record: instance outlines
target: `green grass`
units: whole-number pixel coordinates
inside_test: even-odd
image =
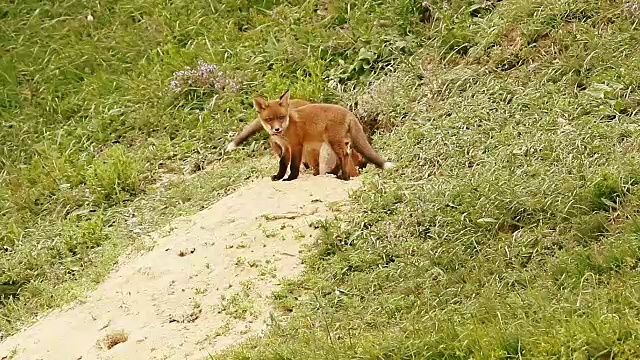
[[[249,178],[268,174],[264,163],[254,158],[265,153],[263,141],[231,155],[222,155],[223,146],[240,127],[255,117],[250,101],[258,93],[272,97],[290,87],[296,96],[318,101],[339,101],[335,87],[364,84],[370,76],[415,50],[417,40],[387,43],[387,39],[401,39],[410,23],[375,30],[367,20],[370,13],[389,21],[406,8],[400,1],[383,6],[375,3],[365,4],[264,1],[74,1],[0,1],[0,120],[2,124],[0,155],[0,337],[13,333],[43,311],[72,300],[103,279],[121,253],[137,243],[138,236],[165,223],[174,216],[198,210],[227,193]],[[228,91],[192,87],[176,93],[169,89],[172,74],[188,66],[194,67],[200,59],[219,66],[240,88]],[[347,29],[349,21],[355,21],[360,25]],[[208,163],[212,170],[198,173]],[[328,12],[319,16],[317,9]]]
[[[345,104],[355,110],[374,136],[374,146],[400,166],[389,172],[365,170],[363,189],[352,195],[354,210],[321,223],[322,234],[306,259],[304,275],[285,284],[273,299],[282,313],[266,335],[216,355],[226,359],[303,359],[632,358],[640,357],[640,225],[640,126],[640,10],[636,2],[581,0],[430,1],[402,0],[380,1],[253,1],[114,1],[102,3],[69,0],[57,2],[0,2],[0,84],[1,150],[0,225],[0,332],[13,333],[42,311],[71,300],[99,281],[138,235],[181,213],[195,211],[249,179],[269,172],[253,159],[264,153],[263,142],[228,157],[220,150],[241,125],[255,118],[250,99],[257,94],[273,97],[290,87],[294,97]],[[201,59],[220,65],[241,87],[236,91],[192,89],[176,94],[167,90],[172,73]],[[169,184],[160,192],[152,186],[166,174],[201,169],[204,162],[215,164],[212,170]]]
[[[492,8],[476,9],[452,2],[452,8],[439,12],[427,28],[419,50],[359,94],[358,111],[364,119],[376,119],[380,129],[388,130],[375,137],[375,146],[399,163],[398,169],[386,173],[366,172],[364,188],[352,196],[356,210],[324,222],[320,239],[305,260],[306,269],[302,277],[285,285],[274,297],[284,316],[266,335],[218,355],[220,359],[416,359],[523,358],[629,359],[640,357],[640,239],[639,214],[640,139],[639,114],[640,16],[625,10],[625,3],[610,1],[502,1]]]

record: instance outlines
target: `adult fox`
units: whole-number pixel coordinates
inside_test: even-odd
[[[276,181],[284,178],[288,167],[290,167],[290,174],[284,181],[290,181],[298,178],[304,147],[321,147],[323,143],[328,144],[336,157],[337,178],[344,180],[350,180],[349,165],[351,161],[348,148],[350,144],[368,161],[383,169],[388,169],[394,166],[393,162],[388,162],[375,152],[369,143],[360,123],[352,113],[342,106],[330,104],[309,104],[294,108],[290,107],[289,91],[288,90],[277,100],[267,101],[260,97],[254,98],[254,105],[258,113],[258,118],[271,137],[282,148],[278,173],[272,176],[272,180]]]
[[[305,147],[302,162],[306,168],[312,167],[314,175],[320,174],[322,165],[328,170],[325,172],[337,175],[339,171],[335,155],[325,143],[319,145],[315,144]],[[259,118],[252,122],[243,128],[227,146],[225,151],[233,151],[250,137],[264,129]],[[349,172],[350,176],[354,177],[359,175],[359,170],[365,168],[367,163],[360,153],[349,148],[349,153],[351,160],[353,166],[349,166]],[[273,138],[269,137],[269,143],[273,154],[277,157],[282,156],[282,149]],[[306,105],[311,104],[311,102],[300,99],[291,99],[289,105],[290,110]]]

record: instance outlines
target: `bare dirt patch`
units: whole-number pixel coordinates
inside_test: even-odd
[[[32,326],[6,339],[0,346],[0,357],[11,354],[11,359],[198,359],[265,330],[271,310],[269,295],[283,277],[295,277],[302,269],[299,255],[303,245],[313,240],[314,230],[309,224],[330,214],[328,203],[346,199],[349,191],[361,185],[358,177],[346,183],[332,177],[303,175],[298,180],[290,182],[272,182],[269,178],[255,181],[197,214],[174,221],[170,235],[157,238],[153,249],[132,259],[113,272],[104,283],[84,299],[64,308],[53,311]],[[105,346],[105,339],[114,333],[127,334],[110,340],[111,347]]]

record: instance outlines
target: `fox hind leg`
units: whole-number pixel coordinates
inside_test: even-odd
[[[338,179],[344,180],[348,180],[350,179],[348,167],[349,166],[347,146],[346,147],[344,139],[340,139],[339,141],[330,140],[329,143],[336,157],[336,167],[340,169],[340,172],[337,176]]]
[[[310,146],[309,148],[305,149],[305,158],[306,162],[310,165],[306,168],[311,168],[313,172],[314,177],[315,176],[319,175],[320,171],[320,150],[315,146]]]

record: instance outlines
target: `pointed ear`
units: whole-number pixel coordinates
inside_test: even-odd
[[[288,89],[280,96],[279,103],[282,107],[288,107],[289,105],[290,96],[289,95],[289,89]]]
[[[258,112],[265,110],[267,107],[267,103],[264,99],[260,97],[256,97],[253,101],[255,107]]]

